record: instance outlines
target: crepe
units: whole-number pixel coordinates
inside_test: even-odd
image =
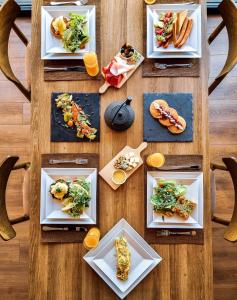
[[[117,259],[117,275],[116,273],[117,278],[124,281],[128,279],[128,274],[130,269],[131,261],[131,255],[129,250],[127,246],[127,242],[125,238],[122,236],[117,238],[116,237],[115,243]]]

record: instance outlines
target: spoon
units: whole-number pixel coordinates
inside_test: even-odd
[[[78,1],[72,1],[60,2],[52,1],[51,0],[50,5],[54,6],[61,5],[75,5],[79,6],[84,5],[89,1],[87,0],[80,0]]]

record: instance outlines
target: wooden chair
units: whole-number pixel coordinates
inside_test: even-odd
[[[222,21],[209,37],[208,42],[210,45],[224,27],[226,27],[228,35],[229,42],[229,46],[227,59],[223,68],[219,75],[215,79],[209,87],[208,91],[210,96],[213,91],[220,83],[231,70],[233,69],[237,62],[237,8],[233,0],[223,0],[218,7],[218,9],[222,17]]]
[[[222,159],[225,165],[220,165],[212,163],[211,164],[211,185],[212,207],[212,220],[217,223],[227,226],[228,226],[224,234],[224,238],[229,241],[233,242],[237,241],[237,159],[232,157],[230,158],[224,158]],[[230,221],[222,219],[214,215],[215,205],[216,200],[215,191],[215,178],[214,171],[216,170],[221,170],[229,172],[231,176],[233,182],[235,193],[235,203],[233,213]]]
[[[20,91],[24,94],[26,98],[30,101],[31,96],[30,87],[30,60],[31,62],[30,55],[30,44],[25,36],[22,32],[17,26],[14,22],[16,18],[20,12],[20,6],[13,0],[6,0],[0,8],[0,68],[6,77],[17,86]],[[18,36],[25,45],[26,47],[26,64],[25,68],[26,72],[26,79],[28,88],[23,85],[17,78],[12,70],[9,59],[8,51],[9,37],[12,28]]]
[[[16,233],[12,225],[29,220],[29,201],[30,193],[29,189],[30,183],[29,185],[30,180],[29,175],[30,177],[30,163],[25,163],[16,165],[16,161],[20,158],[16,156],[9,156],[1,163],[0,168],[0,236],[5,240],[9,240],[15,237]],[[23,183],[23,207],[24,215],[19,217],[15,219],[9,220],[6,207],[6,190],[8,179],[10,174],[12,170],[17,170],[20,169],[24,169],[25,171]]]

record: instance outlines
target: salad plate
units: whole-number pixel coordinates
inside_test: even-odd
[[[82,59],[84,54],[85,53],[91,51],[96,52],[96,7],[92,5],[90,6],[42,6],[41,11],[41,59],[49,60]],[[68,18],[70,18],[70,14],[76,14],[81,16],[85,18],[86,22],[85,31],[89,37],[89,41],[85,45],[84,49],[76,49],[74,53],[63,47],[63,43],[61,39],[54,36],[51,29],[52,21],[61,16]]]
[[[160,263],[162,259],[145,241],[127,222],[125,219],[121,219],[101,240],[98,247],[88,252],[84,257],[85,260],[94,270],[109,286],[121,299],[125,298],[135,287],[137,285],[147,276],[158,263]],[[122,236],[126,238],[131,257],[131,264],[127,280],[125,281],[119,280],[116,276],[116,260],[115,241],[116,237],[120,237]]]
[[[150,228],[177,228],[194,229],[203,228],[203,172],[169,172],[151,171],[147,171],[147,227]],[[196,205],[190,215],[187,219],[182,218],[178,215],[167,216],[159,213],[156,213],[153,208],[153,204],[150,202],[151,198],[154,194],[154,189],[157,185],[157,182],[161,180],[175,181],[177,185],[182,185],[186,188],[185,197],[190,200]]]
[[[200,58],[202,53],[201,28],[201,5],[197,4],[156,4],[147,6],[147,57],[150,58]],[[184,45],[180,48],[173,46],[173,43],[169,43],[169,47],[157,47],[157,39],[155,27],[159,23],[159,19],[161,14],[169,12],[177,13],[183,11],[187,11],[187,17],[192,20],[192,27],[191,32],[187,40]]]
[[[40,220],[40,224],[96,224],[96,209],[97,187],[97,168],[41,168],[41,185]],[[89,207],[85,208],[80,216],[74,217],[62,210],[62,201],[54,199],[50,191],[51,185],[58,179],[67,181],[68,179],[72,180],[83,179],[89,183],[89,193],[91,197],[89,203]]]

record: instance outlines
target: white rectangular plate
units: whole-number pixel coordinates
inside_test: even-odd
[[[152,171],[148,171],[147,174],[147,227],[150,228],[193,228],[203,228],[203,172],[168,172]],[[187,191],[186,195],[188,199],[192,200],[197,205],[192,214],[187,221],[177,216],[169,217],[164,216],[164,222],[160,214],[154,213],[153,209],[153,205],[151,204],[150,199],[153,194],[156,183],[160,179],[171,180],[175,180],[177,183],[187,185]]]
[[[147,6],[147,57],[150,58],[196,58],[201,57],[202,48],[201,37],[201,5],[195,4],[160,4],[153,5]],[[182,48],[176,48],[171,44],[167,49],[161,48],[163,47],[157,48],[155,42],[154,23],[158,16],[161,12],[172,11],[177,11],[188,10],[188,14],[193,20],[193,26],[192,31],[189,38],[186,43]]]
[[[41,194],[40,217],[40,223],[43,224],[96,224],[96,208],[97,186],[97,168],[41,168]],[[79,218],[74,218],[60,210],[62,207],[60,201],[53,199],[49,191],[50,190],[50,186],[55,180],[60,178],[67,179],[76,179],[81,177],[86,178],[90,183],[90,188],[91,198],[89,206]]]
[[[90,6],[42,6],[41,11],[41,59],[53,60],[66,59],[82,59],[85,52],[96,51],[96,9],[94,5]],[[74,53],[70,52],[64,48],[61,40],[54,37],[51,32],[50,27],[51,22],[53,18],[63,15],[68,17],[70,12],[79,14],[87,16],[90,40],[87,44],[85,49],[79,49]]]
[[[87,262],[109,286],[121,299],[127,296],[135,287],[162,259],[145,241],[126,221],[125,219],[121,219],[103,238],[100,242],[98,247],[88,252],[84,257]],[[123,282],[117,279],[116,274],[116,263],[115,248],[114,244],[115,238],[122,235],[125,236],[128,242],[128,246],[131,253],[131,267],[128,280]]]

